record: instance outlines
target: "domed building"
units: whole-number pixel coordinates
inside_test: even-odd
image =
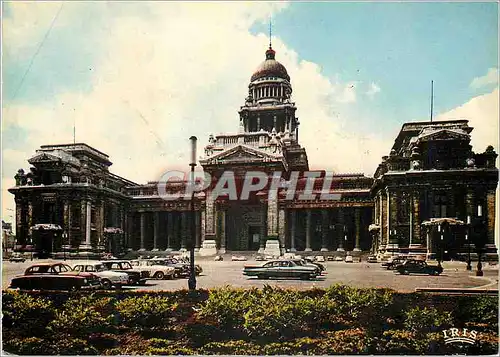
[[[104,251],[121,254],[132,251],[147,255],[159,255],[189,249],[192,243],[201,256],[227,252],[251,251],[275,255],[297,251],[334,256],[355,255],[371,252],[385,258],[395,254],[419,254],[438,259],[462,259],[464,254],[479,248],[490,257],[497,257],[494,238],[496,189],[498,181],[498,170],[495,166],[496,153],[491,146],[483,153],[474,153],[470,144],[470,128],[466,120],[408,123],[404,124],[388,156],[384,156],[373,178],[357,173],[336,174],[320,170],[310,171],[306,150],[299,143],[299,122],[292,96],[292,80],[285,66],[276,60],[276,53],[270,45],[262,62],[251,75],[247,95],[239,111],[239,130],[233,134],[209,135],[200,164],[213,180],[207,189],[194,195],[195,215],[191,214],[190,200],[184,199],[188,183],[184,180],[138,184],[108,172],[112,164],[107,155],[85,144],[44,145],[28,161],[32,166],[26,174],[21,168],[15,177],[17,185],[10,189],[16,200],[16,242],[19,249],[33,249],[40,254],[61,256],[61,250],[73,257],[98,255]],[[178,198],[165,200],[160,188],[165,192],[181,194]],[[260,188],[243,194],[245,184]],[[194,240],[189,231],[194,219]]]

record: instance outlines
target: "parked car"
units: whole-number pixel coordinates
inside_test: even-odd
[[[61,263],[40,263],[28,267],[22,276],[14,277],[11,281],[10,288],[14,289],[29,290],[66,290],[68,291],[84,289],[96,289],[101,287],[100,279],[96,274],[85,272],[74,272],[69,265]]]
[[[244,256],[236,256],[234,254],[231,258],[232,261],[247,261],[247,258]]]
[[[257,261],[264,261],[266,260],[264,255],[259,255],[261,254],[257,255],[256,254],[255,259]]]
[[[315,258],[316,263],[317,262],[325,262],[325,257],[321,255],[317,256]]]
[[[436,275],[440,275],[443,270],[442,266],[438,265],[436,266],[432,265],[428,265],[425,261],[410,259],[412,260],[407,260],[402,264],[399,265],[395,268],[397,272],[403,275],[407,275],[411,273],[423,274]]]
[[[343,261],[343,258],[341,256],[337,256],[336,258],[335,256],[335,261]]]
[[[245,266],[243,270],[243,274],[249,276],[256,276],[260,279],[267,279],[271,277],[282,278],[299,278],[304,280],[314,278],[320,274],[319,268],[315,266],[303,265],[297,263],[296,260],[276,260],[267,262],[260,266]]]
[[[376,256],[372,255],[371,255],[367,257],[367,262],[370,263],[377,263],[378,261]]]
[[[402,256],[398,256],[398,257],[391,259],[385,264],[387,270],[392,270],[396,269],[399,265],[403,264],[407,259],[407,257]]]
[[[137,260],[132,260],[131,262],[132,266],[139,267],[149,271],[149,275],[155,279],[160,279],[158,280],[167,279],[173,279],[175,275],[175,269],[174,267],[158,264],[156,260],[151,259],[145,260],[147,259],[141,259]]]
[[[320,270],[320,272],[325,271],[326,269],[324,265],[318,262],[313,260],[310,258],[303,258],[305,259],[301,259],[301,260],[309,265],[317,266]]]
[[[16,252],[12,253],[8,260],[11,262],[25,262],[25,259],[21,252]]]
[[[347,255],[345,258],[345,262],[348,263],[353,263],[353,261],[354,261],[352,256],[351,255]]]
[[[179,260],[173,257],[164,257],[162,258],[154,258],[149,261],[154,261],[154,264],[170,267],[174,267],[174,277],[177,278],[184,277],[188,277],[190,272],[190,268],[189,263],[180,262]],[[195,264],[195,269],[196,269],[196,265]],[[196,270],[195,271],[196,274]]]
[[[124,272],[128,274],[128,285],[134,285],[138,284],[140,285],[144,285],[149,277],[149,271],[138,267],[134,268],[129,261],[123,260],[111,260],[107,261],[100,261],[106,268],[108,270],[119,272]]]
[[[96,275],[100,278],[100,282],[104,289],[109,289],[113,287],[120,288],[124,285],[127,285],[129,280],[128,278],[129,276],[127,273],[108,270],[106,268],[103,264],[99,262],[94,262],[88,261],[86,262],[80,262],[72,266],[72,270],[78,272],[87,272],[92,273]]]

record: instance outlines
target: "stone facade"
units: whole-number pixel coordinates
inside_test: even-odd
[[[425,252],[435,254],[435,232],[422,226],[423,221],[443,216],[463,219],[473,215],[479,204],[483,206],[488,252],[494,252],[494,217],[495,195],[498,173],[494,165],[496,155],[490,146],[484,154],[473,154],[469,145],[471,128],[463,121],[405,124],[397,138],[390,156],[384,157],[373,179],[360,174],[330,174],[324,171],[310,171],[306,151],[299,143],[299,119],[295,116],[296,106],[291,99],[292,87],[285,67],[275,60],[275,51],[268,48],[265,60],[252,75],[245,101],[239,112],[239,132],[229,135],[209,136],[200,164],[213,180],[207,189],[194,195],[194,216],[189,201],[182,196],[174,200],[161,199],[158,181],[140,185],[109,173],[111,163],[107,155],[85,144],[43,145],[28,162],[33,166],[28,174],[21,169],[16,176],[16,186],[8,190],[15,195],[17,244],[26,247],[33,244],[39,253],[67,252],[76,256],[107,251],[117,254],[132,251],[158,253],[194,249],[204,255],[234,251],[297,251],[336,254],[375,252],[385,255],[403,252]],[[230,170],[239,192],[248,172],[264,172],[269,179],[264,188],[242,199],[232,201],[225,195],[215,197],[216,184]],[[447,241],[455,254],[463,248],[461,232],[447,228]],[[163,186],[166,193],[184,193],[189,182],[170,180]],[[296,193],[289,198],[291,182],[296,182]],[[282,174],[277,183],[271,179],[278,171]],[[191,229],[194,219],[195,237],[191,240]],[[331,200],[325,193],[338,197]],[[274,183],[277,191],[269,190]]]
[[[496,257],[496,248],[494,242],[495,214],[495,192],[498,181],[498,170],[495,166],[496,154],[490,145],[484,153],[477,154],[473,152],[470,143],[470,134],[473,128],[469,127],[467,120],[454,120],[451,121],[405,123],[396,139],[389,156],[384,156],[375,174],[375,180],[371,191],[375,206],[375,211],[373,228],[375,233],[375,250],[380,254],[386,256],[401,253],[425,254],[429,257],[440,259],[462,259],[468,249],[467,245],[472,243],[474,253],[480,245],[483,252],[492,257]],[[483,227],[482,234],[474,234],[478,225]],[[437,222],[448,222],[444,224],[432,224],[433,220]]]

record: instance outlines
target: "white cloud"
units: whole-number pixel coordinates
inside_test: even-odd
[[[91,92],[68,91],[42,104],[21,103],[3,108],[4,129],[18,126],[26,132],[27,146],[10,151],[5,146],[2,187],[12,187],[15,171],[20,167],[28,168],[26,160],[42,144],[73,142],[73,123],[76,122],[76,141],[87,143],[110,155],[113,172],[140,183],[156,179],[167,169],[187,169],[188,138],[192,135],[199,137],[199,155],[210,133],[238,132],[238,108],[243,104],[251,74],[264,57],[268,39],[265,34],[254,35],[249,32],[250,26],[258,21],[267,21],[269,13],[278,11],[285,6],[281,3],[153,3],[141,3],[140,12],[135,7],[109,17],[103,26],[84,36],[95,36],[97,63],[94,67]],[[342,82],[337,78],[325,78],[317,64],[298,60],[298,54],[278,38],[272,41],[279,61],[287,67],[292,81],[293,93],[301,123],[299,141],[307,149],[311,169],[332,169],[338,172],[362,172],[372,175],[383,153],[389,149],[391,144],[373,136],[364,136],[346,131],[345,123],[355,119],[351,105],[356,102],[356,82]],[[8,25],[10,33],[4,42],[13,56],[31,55],[32,51],[18,50],[38,41],[40,30],[35,26],[24,26],[39,21],[50,22],[57,9],[52,6],[49,10],[38,3],[34,7],[14,6]],[[92,3],[65,3],[59,25],[72,32],[71,25]],[[14,206],[13,197],[4,190],[2,212],[6,217]],[[99,2],[100,10],[111,12],[119,5]]]
[[[498,153],[500,151],[499,142],[499,91],[497,87],[496,89],[489,93],[475,97],[466,103],[445,113],[438,115],[435,120],[444,120],[465,119],[469,120],[469,125],[475,129],[471,132],[471,144],[475,152],[483,152],[488,145],[492,145]]]
[[[490,68],[487,73],[486,75],[479,77],[474,78],[470,84],[470,87],[474,89],[478,89],[489,85],[498,85],[498,76],[499,78],[498,68]]]
[[[370,86],[366,93],[370,98],[373,98],[375,95],[381,91],[381,89],[378,85],[371,81]]]

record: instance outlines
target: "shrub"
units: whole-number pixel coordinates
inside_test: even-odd
[[[11,339],[5,343],[5,350],[8,352],[20,355],[95,355],[99,352],[93,347],[88,345],[87,341],[80,339],[73,338],[67,335],[65,336],[59,336],[58,339],[43,339],[35,337]]]
[[[36,298],[32,297],[27,294],[14,291],[10,291],[3,294],[3,324],[4,328],[12,328],[17,330],[20,334],[35,336],[40,336],[44,334],[46,325],[53,319],[55,311],[53,305],[50,301],[43,298]]]
[[[144,354],[147,355],[188,355],[195,354],[195,351],[190,348],[176,342],[169,340],[162,339],[156,338],[148,340],[149,347],[146,350]]]
[[[114,299],[108,297],[102,298],[96,298],[93,296],[87,296],[76,299],[71,299],[65,302],[61,310],[56,312],[54,320],[48,324],[48,328],[56,333],[61,332],[71,333],[70,334],[87,336],[89,333],[101,331],[105,331],[110,325],[113,319],[112,313],[113,309]]]
[[[208,298],[205,303],[202,304],[198,313],[200,317],[213,321],[218,324],[218,326],[224,330],[241,329],[244,322],[244,315],[262,294],[259,290],[255,288],[246,290],[240,289],[235,289],[228,287],[217,289],[211,291]]]
[[[116,304],[116,310],[121,322],[132,327],[153,327],[157,326],[162,327],[170,323],[168,319],[172,317],[177,304],[172,302],[168,298],[164,297],[144,295],[145,296],[127,298],[121,301]]]
[[[414,333],[419,334],[436,331],[440,331],[452,325],[453,322],[451,313],[446,311],[440,311],[435,308],[431,308],[423,307],[425,308],[416,307],[410,309],[405,312],[405,318],[404,325],[406,329]]]
[[[499,305],[498,297],[494,296],[477,296],[477,297],[465,299],[464,298],[460,299],[456,313],[457,316],[460,320],[480,324],[484,324],[486,328],[492,331],[498,331],[498,303]]]
[[[257,355],[261,354],[261,350],[260,346],[254,343],[246,341],[240,340],[231,340],[233,341],[217,342],[211,342],[203,346],[200,350],[200,354],[212,354],[235,355]]]

